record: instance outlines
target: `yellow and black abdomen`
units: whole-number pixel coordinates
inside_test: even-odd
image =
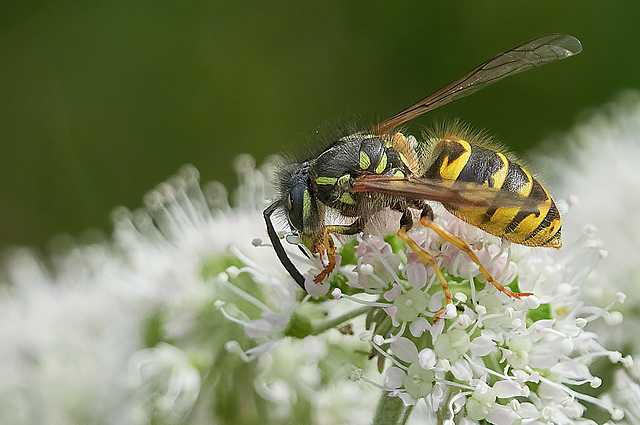
[[[516,192],[538,204],[536,209],[509,206],[485,208],[470,208],[442,203],[444,207],[459,218],[487,232],[512,242],[524,245],[561,248],[561,217],[553,200],[540,183],[526,170],[497,151],[480,146],[472,145],[462,139],[448,138],[440,141],[435,145],[432,154],[433,161],[423,176],[428,178],[473,183],[505,191]]]

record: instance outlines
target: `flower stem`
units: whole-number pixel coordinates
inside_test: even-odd
[[[406,417],[403,415],[405,408],[403,401],[398,397],[390,397],[388,391],[383,391],[380,398],[374,419],[373,420],[372,425],[398,425],[406,421]],[[401,422],[401,417],[404,420]]]
[[[312,335],[318,335],[326,331],[326,330],[334,328],[347,321],[360,315],[365,313],[373,307],[370,306],[365,306],[358,308],[337,317],[315,324],[314,324],[310,333]]]

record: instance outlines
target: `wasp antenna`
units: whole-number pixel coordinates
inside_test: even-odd
[[[269,238],[276,253],[282,265],[301,288],[306,291],[304,284],[305,279],[288,257],[286,252],[275,230],[271,221],[271,216],[280,204],[276,201],[271,204],[264,210],[263,214],[265,221]]]

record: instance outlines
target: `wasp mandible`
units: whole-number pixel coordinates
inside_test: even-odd
[[[466,253],[479,267],[486,280],[507,295],[518,298],[531,293],[515,293],[495,280],[481,263],[467,242],[436,225],[433,212],[426,201],[438,202],[459,218],[502,239],[522,245],[561,248],[561,219],[558,209],[547,191],[529,172],[498,150],[478,144],[466,131],[449,131],[430,138],[422,151],[411,145],[402,133],[394,130],[400,125],[431,110],[471,94],[508,76],[581,53],[581,42],[574,37],[564,34],[550,34],[535,39],[504,52],[474,68],[463,76],[367,131],[360,132],[338,139],[317,156],[284,168],[277,177],[279,197],[263,211],[270,240],[281,263],[296,282],[304,289],[305,279],[288,257],[271,221],[272,214],[279,209],[284,212],[291,230],[308,250],[315,254],[326,254],[328,263],[313,281],[320,282],[335,268],[335,248],[332,235],[352,235],[360,233],[372,216],[386,208],[401,212],[400,227],[397,233],[426,264],[433,267],[444,290],[447,303],[452,302],[448,286],[433,257],[406,234],[414,226],[410,209],[421,210],[420,222]],[[343,216],[354,218],[349,225],[324,223],[327,209],[333,209]]]

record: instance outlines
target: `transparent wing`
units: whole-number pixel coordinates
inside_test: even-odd
[[[581,52],[582,48],[580,41],[571,35],[563,34],[550,34],[535,39],[502,53],[475,68],[460,78],[454,81],[401,112],[377,125],[374,130],[375,134],[382,135],[390,132],[399,125],[429,111],[471,94],[508,76],[516,74],[538,66],[564,59],[577,54]]]
[[[407,199],[433,201],[449,206],[458,207],[487,209],[511,207],[518,208],[523,212],[539,212],[539,203],[532,199],[513,192],[493,188],[470,182],[449,182],[421,177],[409,177],[403,178],[374,175],[367,175],[354,180],[352,191],[357,192],[372,192],[401,197]]]

